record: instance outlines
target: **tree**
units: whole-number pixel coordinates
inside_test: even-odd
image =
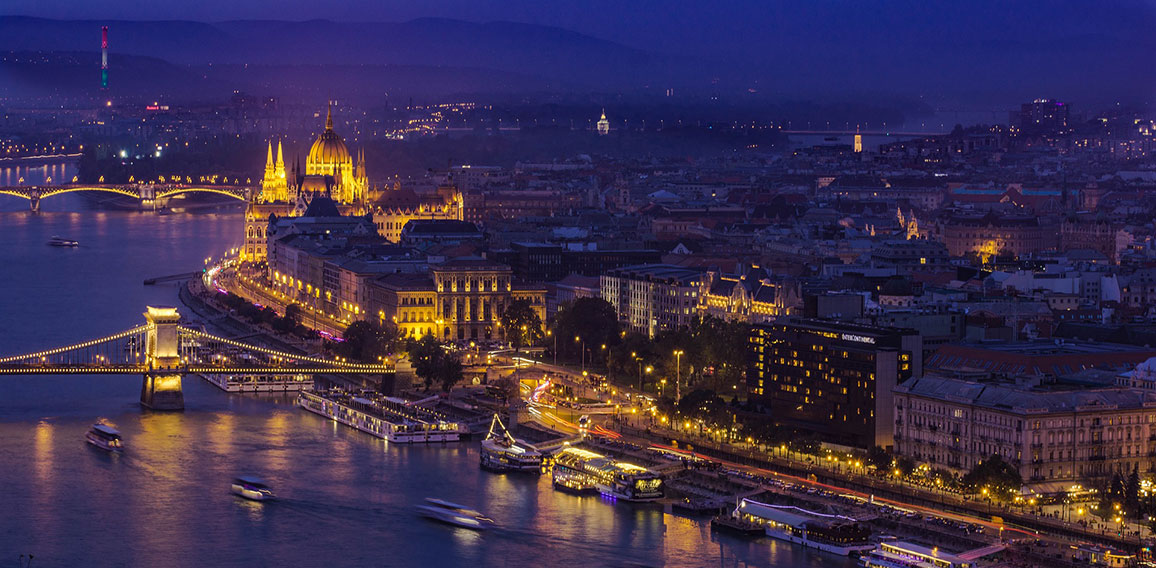
[[[580,360],[583,346],[588,349],[599,350],[601,345],[613,346],[618,344],[621,339],[620,330],[617,314],[610,304],[600,298],[580,298],[563,306],[555,317],[554,333],[557,334],[557,346],[560,353],[564,353],[574,360]]]
[[[449,392],[463,377],[461,360],[456,357],[444,352],[439,361],[435,371],[435,376],[443,391]]]
[[[380,325],[366,321],[352,322],[343,335],[343,341],[335,345],[333,350],[338,355],[352,361],[377,364],[393,351],[397,338],[397,329],[390,325]]]
[[[462,365],[457,356],[447,351],[446,346],[429,334],[419,340],[410,341],[407,350],[416,375],[422,378],[426,389],[429,390],[436,383],[447,391],[462,378]]]
[[[1023,485],[1022,478],[1017,469],[1012,465],[1004,461],[997,453],[986,459],[976,464],[962,479],[963,484],[975,491],[979,491],[984,488],[988,489],[988,494],[994,497],[1006,497],[1009,492],[1018,492]]]
[[[500,322],[505,332],[506,339],[518,350],[523,346],[535,344],[544,337],[543,326],[541,319],[531,303],[525,299],[520,299],[512,302],[500,316]]]
[[[1126,511],[1132,515],[1138,515],[1140,506],[1140,483],[1138,471],[1138,466],[1134,466],[1133,470],[1129,475],[1124,485],[1124,502]]]
[[[886,472],[890,470],[894,458],[885,450],[879,446],[874,446],[868,452],[866,463],[874,466],[880,471]]]
[[[295,303],[287,305],[283,318],[292,322],[294,327],[302,322],[303,311],[300,305]]]

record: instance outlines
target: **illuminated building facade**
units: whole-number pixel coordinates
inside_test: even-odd
[[[1095,388],[1055,388],[938,376],[909,379],[895,389],[895,454],[964,474],[982,460],[996,454],[1016,468],[1027,485],[1036,485],[1040,492],[1065,491],[1070,485],[1119,473],[1125,477],[1136,467],[1143,475],[1156,471],[1156,424],[1151,409],[1156,406],[1156,392],[1110,386]]]
[[[953,256],[964,256],[970,254],[977,254],[985,261],[996,255],[1007,253],[1020,257],[1033,253],[1056,249],[1059,244],[1059,234],[1058,227],[1047,223],[1036,216],[1000,216],[992,213],[979,217],[954,217],[944,223],[942,231],[943,238],[949,254]]]
[[[344,141],[333,129],[332,107],[329,107],[325,129],[312,144],[303,172],[299,162],[287,171],[283,153],[283,145],[279,140],[275,160],[271,141],[267,147],[267,159],[261,183],[261,193],[247,208],[245,216],[245,242],[240,255],[242,262],[261,262],[266,260],[268,248],[267,235],[270,216],[286,217],[303,215],[315,196],[322,196],[333,199],[342,214],[363,215],[367,208],[365,203],[369,189],[364,153],[360,154],[356,166]]]
[[[403,229],[408,222],[415,220],[451,220],[462,221],[464,212],[463,195],[450,180],[431,195],[420,195],[409,189],[403,189],[398,181],[391,190],[383,191],[377,201],[371,205],[373,221],[380,235],[395,243],[400,241]]]
[[[631,266],[611,270],[601,276],[600,285],[602,298],[614,308],[621,322],[631,330],[653,337],[661,331],[670,330],[689,325],[698,319],[699,298],[705,272],[673,265],[650,264]]]
[[[431,267],[427,274],[391,274],[377,279],[371,292],[370,305],[381,322],[395,322],[402,336],[418,338],[430,333],[443,340],[494,340],[506,337],[500,325],[501,315],[513,301],[526,299],[542,320],[546,321],[545,304],[546,290],[544,286],[525,286],[513,281],[512,272],[509,266],[477,258],[459,258]]]
[[[715,317],[726,320],[753,323],[769,322],[783,316],[792,315],[802,307],[803,301],[798,287],[792,282],[776,282],[771,280],[765,270],[754,267],[741,276],[728,275],[717,271],[708,271],[703,275],[699,306],[699,313],[703,316]]]
[[[601,116],[597,123],[597,131],[599,135],[607,135],[610,129],[608,120],[605,113],[605,109],[603,109]]]
[[[748,349],[748,390],[751,401],[770,413],[776,423],[797,431],[816,434],[822,441],[862,448],[892,446],[893,416],[892,389],[904,380],[922,374],[922,339],[916,330],[857,325],[818,319],[785,318],[769,324],[757,324],[752,327]]]

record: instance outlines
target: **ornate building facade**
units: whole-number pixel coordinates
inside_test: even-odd
[[[363,215],[369,210],[366,201],[369,188],[364,152],[359,153],[356,165],[342,137],[333,130],[332,106],[328,111],[324,130],[312,144],[303,169],[297,161],[287,172],[283,154],[283,145],[279,140],[275,161],[271,141],[267,148],[267,159],[261,185],[261,193],[248,207],[245,216],[245,242],[240,255],[242,261],[259,262],[267,259],[267,232],[270,216],[301,216],[314,196],[323,195],[333,199],[343,214]]]
[[[371,207],[374,222],[380,235],[392,242],[399,242],[402,229],[410,220],[464,220],[464,212],[463,195],[449,179],[446,184],[440,186],[433,195],[420,195],[412,190],[402,188],[399,182],[395,184],[392,190],[383,191]]]
[[[523,285],[514,281],[509,266],[477,258],[459,258],[430,268],[427,274],[390,274],[377,279],[372,285],[370,307],[376,310],[380,322],[393,321],[402,336],[418,338],[429,334],[443,340],[492,340],[506,337],[500,325],[501,315],[513,301],[525,299],[545,322],[545,286]]]

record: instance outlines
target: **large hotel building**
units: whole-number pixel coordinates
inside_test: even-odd
[[[860,448],[893,447],[893,387],[911,377],[922,375],[922,340],[916,330],[877,327],[814,319],[784,318],[773,323],[756,325],[752,328],[748,350],[749,358],[748,389],[751,400],[770,414],[775,423],[795,431],[813,433],[825,442]]]

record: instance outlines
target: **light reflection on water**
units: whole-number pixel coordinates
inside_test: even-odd
[[[766,540],[748,542],[712,534],[705,522],[664,514],[659,506],[608,502],[598,497],[577,497],[552,491],[548,478],[495,475],[479,470],[476,443],[410,447],[391,445],[293,407],[292,397],[227,395],[194,376],[184,379],[186,412],[153,414],[138,407],[140,377],[0,377],[0,476],[5,513],[0,516],[0,565],[19,554],[35,553],[38,566],[526,566],[777,566],[844,567],[851,563]],[[0,354],[17,353],[96,337],[140,324],[145,305],[176,304],[175,286],[143,287],[142,279],[187,271],[240,240],[240,214],[176,215],[106,212],[47,212],[36,216],[18,209],[0,213],[0,262]],[[427,495],[474,506],[496,520],[500,527],[481,534],[421,520],[413,510]],[[125,455],[112,457],[83,443],[84,432],[100,417],[115,425],[126,437]],[[229,494],[230,479],[248,473],[266,479],[280,498],[275,503],[251,503]],[[76,250],[58,250],[43,244],[56,233],[82,241]]]
[[[4,162],[0,167],[0,186],[25,186],[51,184],[56,185],[73,183],[74,178],[77,174],[76,164],[72,161],[65,161],[33,165],[11,165],[13,162]]]

